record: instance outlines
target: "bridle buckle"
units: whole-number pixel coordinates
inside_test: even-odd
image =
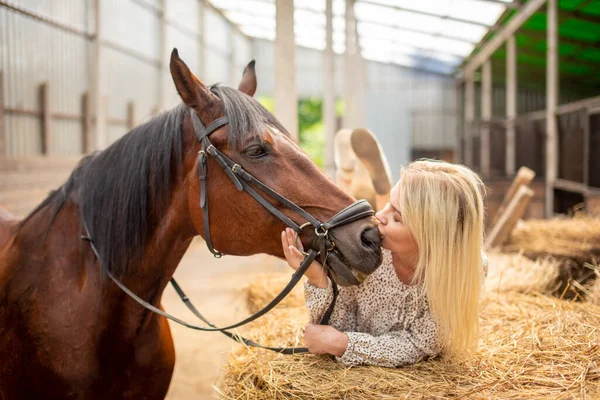
[[[322,223],[321,225],[315,228],[315,234],[319,237],[327,237],[328,233],[328,229],[327,228],[326,229]]]

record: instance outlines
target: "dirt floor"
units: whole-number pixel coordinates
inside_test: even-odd
[[[208,320],[219,326],[235,322],[248,315],[244,298],[240,290],[244,284],[251,281],[256,274],[263,272],[292,271],[284,262],[274,257],[262,255],[250,257],[240,257],[226,256],[221,259],[215,259],[201,240],[197,240],[192,245],[184,257],[175,274],[175,278],[198,309]],[[174,373],[167,399],[172,400],[180,400],[193,399],[198,400],[213,399],[214,387],[222,373],[222,366],[235,343],[224,335],[216,332],[201,332],[188,329],[170,321],[177,356]],[[164,292],[162,303],[166,311],[189,322],[198,322],[181,301],[170,285]]]

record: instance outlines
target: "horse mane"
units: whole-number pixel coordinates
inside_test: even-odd
[[[142,258],[148,241],[157,228],[166,212],[174,184],[182,178],[183,142],[182,128],[184,119],[190,109],[183,103],[132,130],[103,151],[84,157],[63,185],[52,193],[20,223],[20,229],[36,214],[45,208],[51,212],[48,230],[65,202],[72,201],[80,206],[80,214],[102,259],[102,268],[116,275],[134,274]],[[274,117],[253,98],[231,88],[215,85],[209,89],[221,99],[224,113],[229,119],[228,132],[230,145],[234,148],[243,143],[250,133],[261,138],[265,135],[267,125],[276,127],[282,132],[287,132]]]

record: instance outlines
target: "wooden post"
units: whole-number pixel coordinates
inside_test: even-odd
[[[0,71],[0,157],[7,156],[8,152],[6,141],[7,134],[6,133],[4,118],[4,101],[3,78],[3,71]]]
[[[513,176],[516,167],[515,128],[515,120],[517,112],[517,74],[516,51],[516,41],[514,36],[511,36],[507,42],[506,78],[506,115],[507,119],[506,132],[506,158],[505,171],[507,176]]]
[[[50,153],[51,145],[52,147],[51,132],[51,120],[52,118],[51,109],[50,92],[48,82],[45,82],[40,85],[39,91],[40,95],[41,125],[42,129],[41,142],[41,148],[42,154],[46,155]]]
[[[168,65],[170,52],[167,46],[168,40],[167,38],[168,32],[166,17],[167,11],[167,0],[159,0],[158,4],[160,9],[158,17],[159,21],[158,39],[159,43],[158,55],[159,59],[159,71],[158,94],[158,103],[161,109],[166,109],[168,104],[167,93],[169,93],[169,84],[171,80],[168,74],[169,69]]]
[[[333,33],[332,23],[333,17],[332,6],[333,0],[326,0],[326,47],[323,56],[324,67],[323,70],[323,116],[325,128],[325,172],[330,178],[335,179],[335,173],[336,171],[334,157],[334,139],[336,130],[335,121],[335,88],[334,84],[335,78],[335,68],[333,46]]]
[[[492,222],[492,227],[496,225],[501,216],[504,212],[508,205],[510,203],[520,187],[524,186],[528,187],[536,175],[534,171],[526,167],[521,167],[512,182],[501,203],[496,212]]]
[[[480,170],[483,178],[488,178],[490,175],[490,126],[492,115],[492,85],[491,62],[489,59],[483,64],[482,73],[482,94],[481,98],[482,104],[482,126],[480,140]]]
[[[344,104],[343,127],[351,130],[357,127],[355,123],[355,103],[354,103],[356,79],[356,60],[355,56],[356,48],[356,43],[354,23],[354,4],[355,0],[345,0],[345,42],[344,65],[344,83],[343,90]]]
[[[103,54],[103,47],[102,43],[103,35],[102,0],[93,0],[95,34],[92,43],[92,63],[90,77],[89,93],[90,101],[93,112],[95,127],[94,129],[95,133],[94,139],[93,148],[100,150],[104,149],[107,145],[107,122],[105,117],[102,90],[104,81]]]
[[[465,124],[464,115],[464,104],[463,100],[464,86],[464,80],[457,79],[455,88],[456,94],[456,133],[455,156],[455,162],[464,164],[464,128]]]
[[[92,113],[90,101],[90,97],[88,93],[83,93],[81,99],[82,121],[82,153],[85,154],[93,150],[93,145],[92,126],[93,122],[92,117]]]
[[[205,16],[206,0],[200,0],[199,3],[198,26],[199,26],[200,37],[198,41],[198,64],[197,75],[201,80],[206,79],[205,72],[206,67],[205,66],[206,55],[205,54]],[[249,62],[251,60],[242,60],[245,62]]]
[[[137,118],[136,117],[136,110],[135,103],[131,100],[127,105],[127,129],[132,130],[136,125]]]
[[[475,95],[473,76],[472,73],[465,76],[465,120],[464,129],[465,133],[464,135],[465,141],[464,146],[464,164],[472,168],[473,166],[473,128],[475,113],[474,101]]]
[[[295,51],[294,14],[294,0],[276,0],[276,35],[274,48],[275,86],[274,90],[275,110],[275,115],[288,130],[292,139],[298,143],[298,103],[296,73]]]
[[[509,204],[505,212],[501,217],[496,225],[492,229],[486,241],[486,248],[489,249],[501,245],[507,239],[514,228],[517,222],[523,215],[527,207],[533,196],[533,190],[527,187],[522,185],[519,188],[514,197]]]
[[[547,54],[546,87],[546,168],[545,175],[546,179],[545,196],[545,216],[548,218],[552,216],[554,211],[554,184],[557,177],[558,143],[557,136],[558,130],[556,113],[558,105],[559,92],[558,69],[558,19],[557,0],[547,0]]]

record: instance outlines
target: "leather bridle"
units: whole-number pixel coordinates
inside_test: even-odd
[[[253,347],[258,347],[286,354],[293,354],[309,352],[307,348],[283,348],[263,346],[259,344],[228,331],[251,322],[265,314],[278,304],[297,284],[316,257],[320,255],[320,259],[332,282],[334,294],[333,300],[320,323],[327,324],[334,307],[338,289],[327,266],[327,259],[330,253],[337,252],[335,242],[329,238],[329,230],[375,214],[367,200],[358,201],[339,212],[329,220],[323,223],[294,203],[261,182],[225,155],[210,142],[209,136],[217,130],[228,123],[227,117],[222,117],[205,126],[195,111],[190,108],[190,115],[195,133],[201,145],[197,161],[200,184],[200,204],[203,214],[204,239],[210,252],[217,258],[223,257],[222,253],[213,248],[210,229],[207,184],[208,172],[208,156],[213,157],[229,177],[239,191],[245,191],[267,210],[299,235],[305,227],[312,226],[317,236],[316,240],[319,250],[310,249],[284,289],[262,309],[246,319],[226,327],[217,327],[211,323],[196,309],[173,277],[170,281],[176,292],[193,314],[210,327],[191,324],[165,312],[142,299],[130,290],[109,271],[105,271],[116,285],[137,302],[148,310],[189,328],[201,331],[218,331],[237,341]],[[251,185],[268,195],[307,220],[303,225],[299,225],[266,200]],[[94,253],[101,265],[102,260],[84,220],[83,225],[86,235],[81,237],[89,242]]]

